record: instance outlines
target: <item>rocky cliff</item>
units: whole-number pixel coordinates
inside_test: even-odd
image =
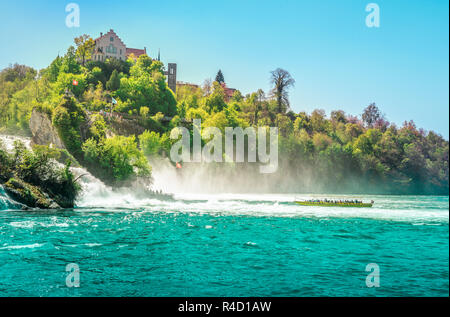
[[[50,118],[48,114],[38,111],[35,107],[32,111],[31,117],[29,122],[29,126],[32,134],[32,143],[42,145],[49,145],[51,144],[56,147],[61,149],[65,149],[65,148],[56,130],[53,126]]]

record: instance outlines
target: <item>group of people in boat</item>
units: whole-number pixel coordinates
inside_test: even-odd
[[[149,191],[151,195],[156,195],[154,196],[159,195],[163,195],[163,194],[162,190],[156,190],[158,189],[152,190],[154,189],[150,190]]]
[[[323,200],[313,199],[311,200],[307,200],[307,202],[316,203],[325,203],[342,204],[359,204],[363,203],[362,201],[358,200],[331,200],[325,199]]]

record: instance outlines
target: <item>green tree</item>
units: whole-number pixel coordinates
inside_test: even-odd
[[[120,76],[116,69],[112,72],[112,73],[110,78],[106,84],[106,88],[111,91],[115,91],[119,89],[120,87]]]
[[[221,70],[219,68],[219,70],[215,78],[215,81],[219,83],[220,84],[226,83],[225,82],[224,76]]]
[[[373,127],[373,126],[378,120],[383,118],[383,116],[378,108],[375,103],[372,103],[364,109],[364,111],[362,115],[362,119],[365,124],[369,127]]]
[[[311,117],[311,125],[313,130],[317,132],[326,132],[328,131],[329,123],[326,119],[325,111],[321,109],[317,109],[312,112]]]
[[[87,72],[86,79],[87,83],[90,85],[95,85],[95,86],[100,82],[101,84],[107,86],[105,85],[106,79],[106,77],[104,72],[100,67],[96,66],[91,69],[91,70]]]
[[[83,145],[84,158],[88,162],[101,169],[110,182],[116,183],[128,180],[134,177],[151,177],[151,168],[142,151],[138,149],[134,136],[127,137],[123,136],[113,136],[115,137],[100,140],[99,142],[92,138],[87,140]]]
[[[95,42],[89,35],[85,34],[75,38],[74,41],[77,47],[76,54],[77,56],[80,60],[83,66],[85,65],[86,60],[90,59],[95,46]]]
[[[213,90],[211,94],[205,98],[204,103],[205,110],[209,113],[222,111],[224,107],[226,107],[224,90],[218,82],[214,82],[213,85]]]
[[[172,91],[168,88],[163,71],[163,66],[161,62],[153,61],[147,55],[141,55],[138,59],[135,65],[130,68],[130,77],[123,77],[120,82],[120,87],[115,94],[124,102],[119,108],[120,111],[125,112],[132,111],[138,113],[140,108],[144,106],[149,107],[151,115],[161,112],[168,116],[172,116],[176,115],[177,107],[175,96]]]
[[[330,116],[331,120],[334,124],[341,123],[347,123],[347,118],[346,120],[345,112],[341,110],[335,110],[337,111],[332,111]]]
[[[301,130],[305,130],[306,132],[311,133],[312,131],[312,126],[310,118],[305,112],[300,112],[294,122],[294,131],[296,132],[300,132]]]
[[[59,69],[59,73],[63,72],[67,74],[81,74],[82,69],[80,65],[77,61],[76,49],[72,46],[70,46],[62,59],[61,63],[61,67]]]
[[[286,136],[285,137],[292,133],[293,129],[293,124],[291,120],[285,115],[278,113],[276,119],[276,124],[282,136]]]
[[[149,131],[147,130],[139,136],[139,142],[144,154],[150,156],[152,156],[162,152],[166,147],[167,137],[166,135],[162,135],[162,136],[158,133],[154,131]]]

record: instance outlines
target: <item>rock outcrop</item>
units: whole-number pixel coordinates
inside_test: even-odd
[[[48,209],[52,209],[61,208],[58,204],[45,193],[43,192],[37,187],[16,178],[12,178],[7,182],[5,183],[3,187],[6,193],[12,198],[18,202],[27,206],[35,208]]]
[[[29,126],[32,133],[32,143],[42,145],[49,145],[51,144],[56,147],[61,149],[65,149],[63,143],[58,134],[56,130],[53,126],[48,114],[41,112],[35,108],[32,112],[30,119]]]
[[[110,125],[112,134],[122,135],[127,136],[134,135],[137,137],[145,131],[145,128],[136,121],[138,120],[135,120],[115,116],[111,118],[106,117],[106,122]]]

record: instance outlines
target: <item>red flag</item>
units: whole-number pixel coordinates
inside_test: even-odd
[[[73,83],[71,83],[75,86],[79,85],[78,84],[78,81],[77,80],[73,80]]]
[[[176,162],[176,168],[181,169],[182,167],[180,163],[178,162]]]

